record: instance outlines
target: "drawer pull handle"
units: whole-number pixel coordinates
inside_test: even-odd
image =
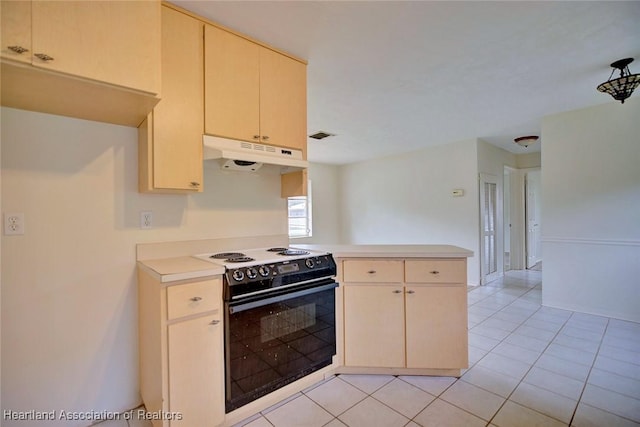
[[[407,294],[413,294],[416,292],[413,290],[409,290],[408,289]]]
[[[213,320],[208,324],[211,325],[218,325],[220,322],[220,320]]]
[[[403,292],[400,290],[394,290],[393,293],[395,294],[399,294]]]
[[[374,270],[370,270],[366,273],[370,274],[374,274],[377,272]]]
[[[24,48],[21,46],[8,46],[8,49],[16,53],[21,54],[29,51],[29,49]]]
[[[193,296],[190,300],[194,302],[197,302],[202,300],[202,297],[196,296],[194,298]]]
[[[34,56],[45,62],[54,60],[54,58],[46,54],[42,53],[35,53]]]
[[[432,274],[439,274],[440,272],[436,270],[434,270],[429,272]]]

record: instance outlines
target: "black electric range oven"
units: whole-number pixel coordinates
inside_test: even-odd
[[[271,248],[209,255],[210,260],[220,259],[225,267],[224,283],[226,412],[230,412],[279,388],[332,363],[332,358],[336,353],[335,309],[336,265],[331,254],[286,248]]]

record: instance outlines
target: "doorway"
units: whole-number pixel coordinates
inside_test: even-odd
[[[539,269],[542,261],[541,244],[541,205],[540,201],[541,189],[541,170],[534,170],[526,172],[525,179],[525,211],[526,233],[525,237],[526,243],[526,269],[532,269],[534,268]]]
[[[504,248],[502,255],[505,272],[511,270],[541,269],[542,254],[541,249],[541,169],[537,168],[525,169],[518,169],[505,166],[503,180],[504,220],[503,224]]]

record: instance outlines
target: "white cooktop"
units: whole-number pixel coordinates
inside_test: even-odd
[[[307,258],[313,256],[325,255],[328,252],[297,248],[293,247],[279,247],[282,251],[268,251],[273,248],[264,248],[252,249],[236,250],[225,252],[197,254],[193,257],[230,268],[236,268],[287,261]],[[241,254],[246,257],[251,258],[251,260],[240,262],[230,262],[227,257],[223,258],[212,258],[212,256],[218,254],[229,254],[229,257],[237,257]],[[291,251],[296,251],[295,255],[280,255],[279,252],[286,250]]]

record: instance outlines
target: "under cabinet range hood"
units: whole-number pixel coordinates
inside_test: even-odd
[[[281,167],[282,173],[304,169],[308,167],[308,162],[304,160],[302,151],[288,148],[279,147],[263,144],[234,140],[207,135],[203,135],[203,148],[204,160],[219,160],[221,164],[221,169],[254,172],[264,165],[272,165]]]

